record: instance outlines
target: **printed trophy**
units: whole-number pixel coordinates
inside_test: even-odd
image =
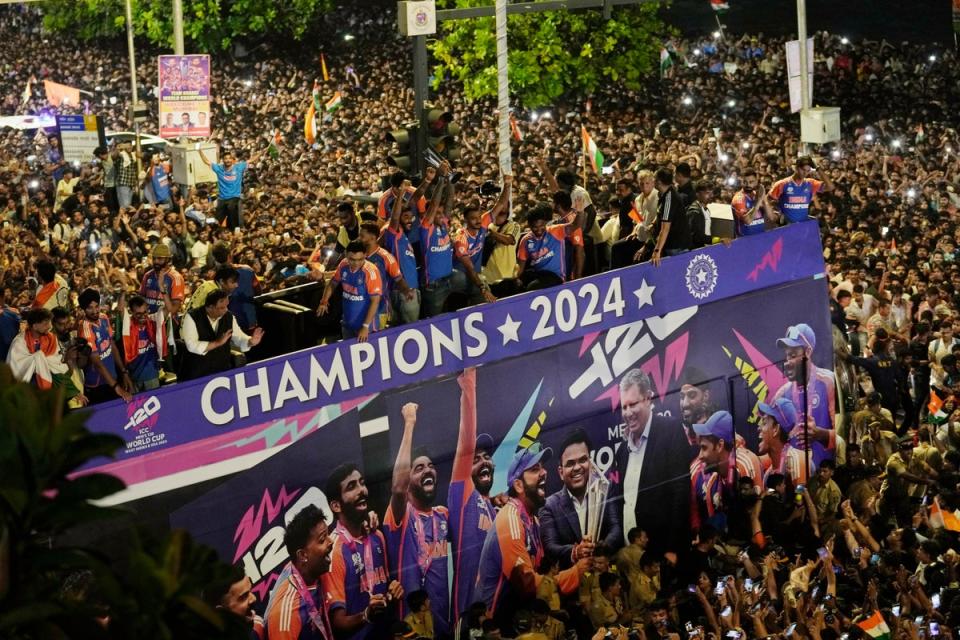
[[[596,544],[601,538],[601,532],[610,484],[609,480],[604,476],[595,463],[591,462],[591,467],[586,490],[587,523],[585,535],[589,535],[591,540]]]

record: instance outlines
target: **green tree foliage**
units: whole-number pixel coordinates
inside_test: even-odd
[[[194,544],[182,530],[163,537],[138,533],[134,528],[124,531],[123,542],[110,549],[110,559],[100,550],[61,544],[61,535],[78,527],[89,528],[126,514],[124,510],[93,504],[123,489],[125,483],[113,476],[99,473],[70,477],[93,459],[112,456],[125,442],[117,436],[92,433],[85,428],[86,412],[63,412],[63,393],[55,391],[44,392],[14,380],[7,364],[0,364],[0,507],[0,638],[7,640],[113,639],[226,640],[249,638],[249,630],[238,617],[219,613],[198,597],[206,585],[223,583],[232,570],[216,558],[213,550]]]
[[[225,49],[237,38],[243,36],[270,36],[275,38],[300,40],[316,18],[333,7],[333,0],[183,0],[184,24],[184,38],[191,43],[190,52],[213,52]],[[118,36],[125,31],[124,0],[44,0],[44,26],[54,32],[70,33],[84,39]],[[135,33],[162,47],[172,48],[173,38],[171,0],[132,0],[132,11]]]
[[[669,30],[658,17],[659,3],[615,7],[611,20],[604,20],[601,10],[556,11],[508,16],[509,81],[512,93],[528,108],[553,104],[558,97],[572,93],[589,94],[604,82],[618,82],[629,88],[638,88],[644,76],[657,69],[660,47]],[[441,27],[441,37],[430,46],[437,63],[435,74],[438,81],[447,75],[462,83],[468,100],[497,94],[495,19],[490,17],[444,22]],[[490,6],[493,0],[445,0],[448,7]]]

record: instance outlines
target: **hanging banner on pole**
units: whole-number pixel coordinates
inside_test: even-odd
[[[800,56],[799,39],[786,42],[786,58],[791,112],[796,113],[802,110],[802,95],[800,71]],[[813,105],[814,47],[813,37],[807,39],[807,56],[808,92],[810,104]]]
[[[211,134],[210,115],[210,57],[206,55],[160,55],[158,59],[159,81],[159,125],[160,137],[173,138],[184,136],[197,137],[207,137]]]

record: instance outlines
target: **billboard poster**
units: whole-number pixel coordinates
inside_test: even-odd
[[[159,92],[159,127],[160,137],[173,138],[184,136],[195,137],[208,137],[211,131],[210,116],[210,57],[206,55],[193,54],[180,56],[174,55],[158,55]]]
[[[69,162],[88,162],[94,157],[93,152],[97,147],[106,146],[103,123],[99,116],[92,114],[86,115],[56,115],[64,161]]]
[[[758,490],[773,473],[784,473],[789,485],[798,485],[835,451],[832,334],[826,305],[827,283],[822,277],[809,277],[700,304],[690,304],[623,323],[608,322],[583,335],[567,335],[551,347],[452,371],[402,387],[381,389],[296,443],[171,514],[171,526],[185,528],[229,562],[242,564],[262,604],[288,559],[282,543],[285,525],[307,504],[318,506],[332,526],[352,517],[368,530],[371,511],[385,542],[386,579],[398,579],[407,591],[423,588],[429,595],[436,629],[452,623],[472,602],[482,601],[498,615],[534,596],[514,589],[503,568],[552,556],[561,569],[558,584],[572,565],[571,550],[587,533],[610,552],[623,545],[627,533],[636,526],[647,531],[653,550],[685,549],[698,528],[708,525],[726,531],[742,520],[733,516],[744,507],[740,486],[747,482]],[[334,546],[332,570],[323,587],[335,595],[364,583],[365,563]],[[690,280],[679,279],[673,291],[705,293],[715,283],[702,253],[690,253],[674,261],[693,266]],[[529,486],[523,474],[521,500],[508,472],[517,461],[546,450],[538,483]],[[434,538],[404,538],[408,513],[435,514]],[[336,475],[348,471],[364,479],[366,490],[354,509]],[[438,564],[418,564],[420,555],[403,550],[411,544],[426,544]],[[586,500],[586,515],[579,521],[571,496]],[[539,522],[515,518],[519,505],[539,516]],[[783,427],[775,433],[765,417],[771,406]],[[525,531],[524,551],[504,539]],[[398,474],[410,462],[409,483],[397,485]],[[397,510],[398,485],[401,505],[412,505],[409,511]],[[346,608],[362,601],[347,594]],[[643,449],[639,471],[632,456]]]
[[[654,318],[824,274],[817,223],[796,224],[754,237],[740,239],[730,248],[718,245],[665,260],[659,268],[643,264],[583,279],[539,292],[533,292],[375,333],[368,342],[345,341],[317,347],[256,363],[216,376],[181,383],[138,395],[132,404],[116,401],[92,407],[89,424],[99,431],[117,434],[127,442],[115,460],[104,459],[92,462],[87,469],[111,473],[134,485],[298,441],[350,408],[374,394],[447,376],[465,368],[544,350],[585,337],[596,336],[605,329]],[[653,344],[643,341],[634,348],[650,350]]]

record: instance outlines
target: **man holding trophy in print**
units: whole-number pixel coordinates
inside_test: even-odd
[[[564,487],[549,497],[539,513],[542,537],[546,553],[556,559],[560,568],[565,569],[576,563],[580,558],[591,557],[599,544],[610,550],[615,550],[622,546],[622,528],[617,510],[607,505],[610,483],[590,459],[591,444],[584,430],[578,429],[567,437],[560,447],[559,473]]]

